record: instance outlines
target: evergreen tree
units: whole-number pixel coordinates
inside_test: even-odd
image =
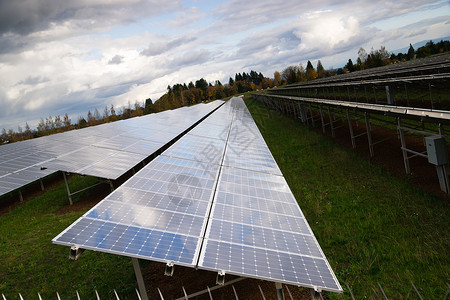
[[[415,51],[412,45],[410,43],[410,46],[408,50],[407,55],[408,60],[410,60],[414,58],[415,52]]]
[[[320,60],[318,60],[317,67],[318,78],[322,78],[325,77],[325,70]]]

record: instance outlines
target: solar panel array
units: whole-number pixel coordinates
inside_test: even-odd
[[[207,118],[59,235],[53,239],[54,243],[134,257],[245,276],[335,291],[342,290],[287,184],[242,99],[233,98]]]
[[[110,179],[116,179],[129,170],[134,166],[178,136],[224,102],[215,100],[214,102],[187,107],[100,125],[5,145],[0,146],[0,196],[46,176],[58,170]],[[47,168],[42,170],[41,166]]]

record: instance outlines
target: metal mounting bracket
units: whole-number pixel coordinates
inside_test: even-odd
[[[80,246],[72,246],[70,249],[69,258],[72,260],[77,260],[80,255],[86,250],[78,247]]]
[[[172,276],[174,272],[174,262],[168,262],[165,267],[164,275],[168,276]]]
[[[220,270],[217,275],[216,280],[216,284],[220,285],[224,285],[225,283],[225,271],[221,270]]]

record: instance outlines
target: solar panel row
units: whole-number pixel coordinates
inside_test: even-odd
[[[198,266],[210,270],[221,270],[229,273],[310,287],[318,287],[325,290],[338,291],[342,290],[307,222],[256,125],[242,100],[234,100],[233,105],[233,118],[224,161],[212,207],[212,210]]]
[[[233,98],[169,148],[54,239],[53,243],[141,258],[245,276],[335,291],[342,290],[288,186],[243,101],[239,98]]]
[[[110,179],[116,179],[179,135],[223,103],[222,101],[214,101],[214,102],[173,110],[86,128],[0,146],[0,196],[46,176],[58,170]],[[42,170],[41,166],[47,168]]]

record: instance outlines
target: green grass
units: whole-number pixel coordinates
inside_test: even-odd
[[[264,107],[252,100],[245,101],[315,234],[322,248],[345,291],[343,295],[328,293],[329,298],[348,298],[350,294],[345,286],[346,282],[358,300],[375,294],[376,300],[383,297],[378,286],[380,284],[390,299],[404,299],[414,284],[425,299],[442,299],[446,292],[449,279],[449,207],[446,201],[433,197],[403,181],[365,160],[351,151],[338,146],[328,139],[312,131],[290,119]],[[413,290],[410,299],[416,299]]]
[[[56,299],[57,290],[63,299],[76,299],[76,290],[78,290],[82,299],[91,299],[95,298],[94,289],[97,289],[102,299],[110,299],[115,288],[123,300],[129,295],[134,294],[135,282],[131,259],[115,255],[111,255],[89,251],[84,252],[77,261],[68,260],[69,248],[52,244],[51,240],[85,212],[83,211],[70,213],[62,215],[56,213],[60,208],[68,204],[67,196],[64,183],[41,195],[34,198],[8,213],[0,217],[0,291],[9,299],[17,299],[19,293],[26,299],[37,299],[38,291],[44,299]],[[88,177],[75,177],[68,181],[72,190],[77,190],[92,184],[95,179]],[[83,194],[77,194],[73,201],[77,201]]]

